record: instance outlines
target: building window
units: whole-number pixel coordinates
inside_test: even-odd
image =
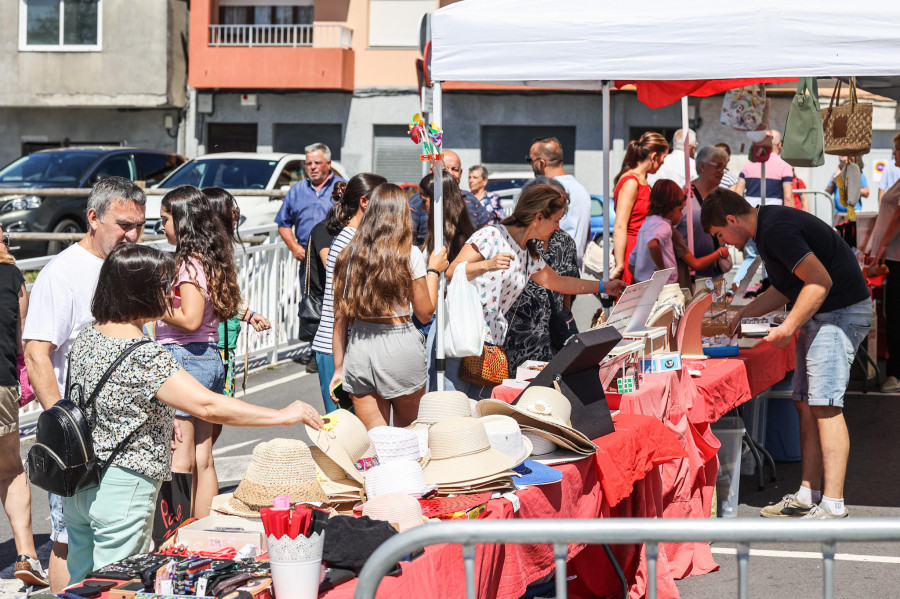
[[[102,49],[102,0],[19,0],[20,10],[19,50],[26,51],[98,51]]]
[[[219,24],[226,25],[312,25],[314,20],[314,8],[311,1],[294,0],[289,4],[277,4],[271,0],[267,0],[258,4],[248,0],[239,0],[235,2],[221,2],[219,6]]]
[[[564,165],[570,168],[574,165],[574,161],[576,130],[575,126],[520,126],[482,125],[481,130],[481,161],[487,165],[501,165],[507,168],[512,167],[529,170],[530,166],[524,161],[535,139],[543,137],[556,137],[562,146]]]
[[[340,160],[342,143],[342,125],[338,123],[329,124],[325,123],[318,124],[314,123],[309,124],[299,123],[276,123],[273,127],[273,151],[298,154],[304,154],[306,146],[316,143],[323,143],[328,146],[331,151],[333,160]]]

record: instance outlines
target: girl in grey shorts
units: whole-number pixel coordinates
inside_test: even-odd
[[[406,427],[416,418],[427,375],[423,338],[411,322],[411,313],[424,323],[432,317],[436,306],[439,275],[448,267],[445,247],[431,254],[426,268],[424,255],[413,243],[412,223],[405,193],[396,185],[385,183],[374,190],[356,235],[336,260],[333,279],[335,320],[333,340],[334,374],[331,387],[340,382],[351,398],[357,415],[369,429],[390,423],[393,409],[393,426]]]

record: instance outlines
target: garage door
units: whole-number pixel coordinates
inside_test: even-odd
[[[420,148],[411,141],[407,133],[408,129],[406,125],[374,125],[374,172],[387,178],[392,183],[418,183],[422,177],[422,164],[419,159]]]

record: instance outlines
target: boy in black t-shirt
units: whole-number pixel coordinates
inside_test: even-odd
[[[796,367],[793,379],[793,398],[800,417],[802,465],[802,483],[798,491],[761,510],[762,517],[845,518],[848,514],[843,498],[843,488],[849,451],[849,437],[842,409],[851,366],[859,344],[871,327],[872,303],[860,267],[850,248],[829,226],[813,215],[788,207],[768,205],[755,209],[739,195],[728,190],[718,188],[704,200],[701,217],[702,226],[722,244],[731,244],[741,249],[751,238],[755,241],[772,285],[744,308],[731,324],[731,332],[736,330],[742,317],[762,316],[790,302],[794,304],[783,324],[771,329],[765,340],[780,348],[786,347],[796,332]],[[824,474],[824,489],[819,489]]]

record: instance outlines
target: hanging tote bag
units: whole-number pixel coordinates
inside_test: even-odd
[[[855,78],[850,78],[850,91],[848,104],[836,105],[839,100],[842,83],[840,79],[834,89],[828,109],[822,114],[822,121],[824,133],[824,152],[832,155],[857,156],[869,153],[872,139],[872,121],[873,105],[869,103],[858,103],[857,98]]]
[[[760,90],[761,86],[753,85],[728,90],[725,94],[720,119],[721,124],[729,126],[737,130],[748,131],[753,131],[766,128],[768,124],[768,108],[764,89]]]
[[[321,319],[323,302],[324,298],[321,296],[312,296],[310,293],[310,267],[312,260],[319,258],[312,243],[312,239],[310,234],[307,246],[308,250],[305,261],[305,285],[304,294],[299,304],[298,310],[299,322],[299,332],[298,336],[299,340],[308,342],[314,339]]]
[[[447,318],[444,327],[443,342],[446,356],[458,358],[481,355],[486,332],[486,327],[483,309],[477,287],[474,281],[469,281],[466,272],[467,262],[462,262],[457,268],[448,288],[445,302]]]
[[[784,130],[783,143],[781,158],[791,165],[797,167],[814,167],[824,165],[824,141],[822,119],[819,104],[817,82],[815,78],[799,78],[797,91],[792,101]]]

